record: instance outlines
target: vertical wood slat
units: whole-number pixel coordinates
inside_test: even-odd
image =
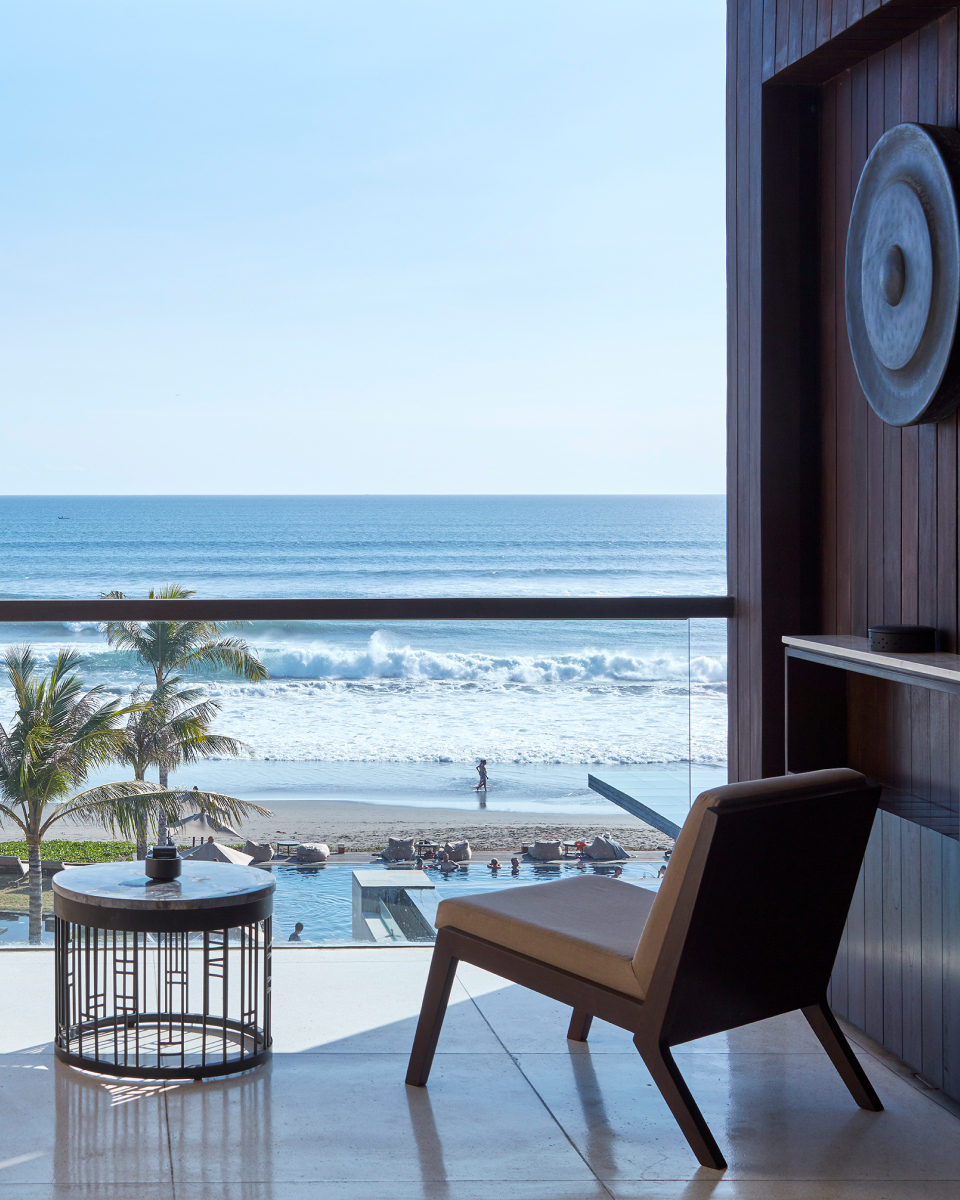
[[[754,605],[753,551],[755,543],[751,499],[754,482],[751,448],[754,433],[750,418],[752,404],[751,347],[759,332],[753,337],[755,311],[751,304],[751,292],[759,290],[758,282],[751,288],[752,247],[757,235],[753,215],[753,182],[751,164],[759,137],[759,119],[751,87],[751,5],[744,0],[729,6],[734,24],[730,34],[730,83],[735,95],[735,118],[728,132],[728,153],[732,160],[734,200],[727,210],[737,229],[731,256],[734,261],[735,296],[729,310],[735,315],[731,327],[731,353],[730,450],[734,483],[729,499],[732,511],[728,530],[736,531],[727,540],[736,544],[729,586],[735,589],[742,605]],[[754,742],[759,741],[759,709],[755,703],[756,689],[748,684],[754,676],[753,629],[740,621],[732,621],[729,652],[734,666],[731,675],[735,708],[729,725],[732,739],[729,768],[731,779],[751,778],[750,768],[757,759]]]
[[[937,423],[937,581],[936,624],[944,640],[943,649],[956,653],[960,646],[957,636],[958,618],[958,512],[958,417],[956,413],[950,419]],[[958,123],[958,70],[960,63],[958,48],[958,12],[954,10],[941,18],[938,24],[938,52],[937,75],[938,101],[937,124],[956,128]]]
[[[789,59],[788,46],[790,18],[790,5],[789,0],[778,0],[776,7],[776,52],[775,56],[776,70],[781,70],[788,65]]]
[[[924,1076],[939,1088],[943,1082],[943,938],[942,836],[925,828],[920,830],[920,865],[921,945],[920,949],[921,993],[921,1054],[917,1062]]]
[[[796,61],[801,55],[802,38],[803,0],[780,0],[781,3],[789,3],[788,43],[787,56],[790,62]]]
[[[918,432],[918,584],[917,619],[922,623],[935,625],[937,620],[938,574],[937,551],[938,437],[936,425],[921,425]],[[918,37],[918,115],[921,122],[934,124],[938,121],[939,95],[938,81],[939,69],[939,22],[934,22],[920,31]]]
[[[883,866],[882,837],[883,813],[878,812],[871,833],[863,866],[864,920],[864,1018],[863,1029],[876,1040],[883,1042],[884,1024],[883,922]]]
[[[922,1051],[921,894],[922,871],[920,826],[908,821],[900,821],[901,854],[898,885],[901,893],[901,969],[902,1045],[900,1054],[907,1062],[918,1064],[922,1061]]]
[[[837,344],[839,336],[837,321],[838,304],[842,303],[838,278],[840,245],[836,199],[838,106],[837,101],[837,80],[824,86],[821,108],[821,174],[822,186],[821,209],[821,446],[821,626],[824,633],[837,633],[836,528],[836,440]]]
[[[900,429],[885,425],[883,431],[884,454],[883,551],[883,569],[884,583],[883,620],[887,623],[900,623],[902,615],[901,563],[902,532],[901,480],[902,458],[902,433]],[[900,45],[894,45],[884,53],[884,123],[887,130],[901,121],[901,91],[902,59]]]
[[[864,401],[866,426],[867,484],[867,515],[866,620],[867,626],[884,623],[884,425]],[[867,153],[871,151],[884,131],[885,74],[885,56],[881,53],[871,57],[868,64],[867,129]]]
[[[867,629],[868,520],[867,515],[868,481],[868,405],[859,383],[847,343],[847,384],[850,469],[850,581],[849,585],[850,605],[846,630],[858,636],[865,636]],[[851,107],[850,207],[867,157],[868,143],[868,63],[864,62],[852,69]]]
[[[895,1054],[901,1056],[903,1048],[902,959],[901,891],[900,887],[901,857],[900,820],[891,814],[881,811],[882,859],[882,910],[883,932],[882,961],[883,991],[883,1044]]]
[[[818,7],[817,0],[803,0],[801,43],[801,54],[806,55],[815,48],[817,31],[818,15]]]
[[[764,0],[763,23],[763,55],[762,76],[764,80],[768,79],[774,72],[776,68],[776,26],[778,5],[777,0]]]
[[[762,92],[759,82],[748,72],[750,125],[758,131],[758,136],[751,139],[748,166],[749,189],[751,198],[749,256],[749,319],[751,331],[762,331],[762,257],[761,250],[762,206],[760,201],[763,185],[761,166],[762,122]],[[760,455],[752,453],[752,448],[762,445],[761,373],[762,369],[761,335],[749,338],[749,372],[751,383],[749,394],[748,421],[747,517],[753,553],[759,558],[762,539],[761,505],[753,501],[763,493]],[[763,624],[753,623],[750,629],[748,660],[751,669],[763,680]],[[762,0],[750,0],[750,62],[756,62],[760,51]],[[755,699],[757,706],[751,728],[751,754],[754,761],[763,761],[762,681],[761,692]],[[754,562],[750,586],[757,589],[759,602],[761,562]]]
[[[901,467],[901,620],[906,623],[918,622],[919,602],[918,573],[920,559],[919,534],[919,483],[920,461],[919,429],[915,426],[901,430],[902,461]],[[919,120],[920,82],[920,35],[916,32],[903,40],[901,55],[901,121],[912,122]]]
[[[846,10],[847,0],[833,0],[831,18],[831,37],[835,37],[846,28]]]
[[[851,632],[851,585],[852,547],[851,543],[853,486],[851,468],[851,391],[855,374],[846,329],[842,268],[840,264],[841,246],[845,246],[845,236],[853,195],[850,165],[853,152],[852,108],[853,76],[849,70],[837,78],[837,111],[836,236],[838,260],[835,305],[837,371],[835,445],[836,504],[835,523],[836,628],[830,631],[842,634]]]
[[[942,962],[943,1010],[943,1087],[951,1096],[960,1097],[960,842],[946,838],[941,842],[942,860],[942,891],[943,895],[942,926],[943,958]]]
[[[919,601],[918,574],[919,560],[919,430],[915,427],[901,430],[901,618],[904,623],[918,623]]]
[[[862,866],[858,879],[847,920],[844,935],[846,948],[847,988],[847,1001],[846,1014],[851,1021],[860,1028],[864,1028],[866,1005],[865,928],[865,889],[864,870]]]
[[[741,1],[737,6],[741,13],[736,30],[736,91],[739,116],[734,134],[735,142],[736,197],[732,214],[737,223],[736,260],[737,293],[736,300],[736,410],[733,418],[737,432],[736,455],[737,572],[736,583],[745,592],[750,575],[751,533],[746,504],[751,482],[746,454],[749,442],[751,312],[749,302],[750,282],[750,254],[752,242],[749,163],[754,135],[750,98],[750,31],[749,6]],[[738,686],[737,730],[738,734],[737,759],[733,760],[732,779],[741,778],[739,760],[749,752],[749,742],[755,714],[752,704],[752,689]],[[749,639],[741,634],[742,626],[738,621],[735,626],[737,644],[735,649],[737,676],[749,677],[752,668]]]
[[[922,425],[918,432],[918,543],[917,620],[923,624],[937,626],[938,576],[937,550],[938,546],[937,528],[938,464],[938,434],[936,425]]]
[[[937,473],[936,516],[937,593],[935,618],[932,623],[941,631],[942,649],[955,654],[960,647],[957,637],[958,615],[958,583],[957,560],[958,530],[958,459],[957,418],[956,414],[948,420],[938,423],[936,430]]]
[[[726,248],[726,395],[726,477],[728,481],[726,501],[726,524],[728,532],[726,551],[728,587],[738,585],[740,577],[739,469],[739,345],[743,332],[740,327],[741,310],[738,271],[741,244],[745,239],[738,221],[739,179],[738,155],[740,122],[739,89],[743,65],[739,60],[739,6],[732,2],[727,5],[726,123],[725,206],[728,229]],[[739,655],[737,643],[739,622],[730,618],[727,623],[728,671],[728,717],[727,760],[731,780],[740,778],[738,771],[741,721]]]
[[[818,0],[817,13],[817,20],[816,43],[818,46],[824,43],[831,36],[832,10],[831,0]]]
[[[957,697],[942,693],[932,693],[930,700],[930,721],[927,733],[927,752],[929,756],[930,776],[928,796],[931,801],[944,807],[951,807],[951,783],[955,766],[955,756],[952,752],[951,743],[956,743],[957,717]]]

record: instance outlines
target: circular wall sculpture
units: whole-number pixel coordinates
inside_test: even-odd
[[[955,180],[960,180],[960,135],[954,130],[915,124],[901,124],[885,133],[872,150],[861,176],[851,212],[846,249],[845,298],[848,334],[855,367],[868,402],[883,422],[896,426],[935,422],[951,414],[960,404],[960,347],[954,350],[960,304],[960,228]]]

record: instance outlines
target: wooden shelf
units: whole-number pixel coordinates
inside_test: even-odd
[[[823,635],[791,636],[781,638],[790,657],[799,657],[863,674],[951,692],[960,692],[960,655],[937,652],[914,654],[887,654],[870,651],[868,638],[849,635]]]
[[[883,654],[870,651],[868,638],[845,635],[783,636],[786,661],[786,759],[789,772],[845,765],[858,769],[884,786],[880,807],[908,821],[960,840],[960,799],[955,767],[960,760],[960,655],[936,652],[921,654]]]

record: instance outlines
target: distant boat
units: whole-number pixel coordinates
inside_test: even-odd
[[[66,516],[59,516],[58,519],[62,520],[66,519],[70,519],[70,517]]]

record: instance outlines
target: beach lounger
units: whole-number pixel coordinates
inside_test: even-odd
[[[22,877],[28,874],[28,866],[17,856],[0,855],[0,874],[11,875],[15,877]]]
[[[658,894],[611,878],[591,876],[442,901],[437,911],[437,937],[406,1081],[418,1087],[427,1083],[458,961],[463,960],[572,1007],[568,1038],[585,1042],[594,1015],[633,1033],[634,1044],[700,1163],[722,1169],[726,1163],[670,1052],[670,1047],[792,1011],[801,1010],[860,1108],[880,1112],[882,1105],[826,1003],[827,986],[881,793],[854,770],[835,769],[718,787],[701,794],[686,819]],[[816,845],[817,873],[810,872],[809,856]]]

